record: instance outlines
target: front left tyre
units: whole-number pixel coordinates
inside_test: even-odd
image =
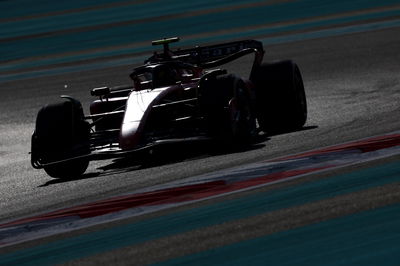
[[[224,146],[233,147],[251,143],[254,137],[257,133],[256,128],[256,122],[252,106],[250,93],[243,80],[234,75],[220,75],[209,79],[207,83],[203,83],[200,89],[200,101],[202,109],[206,119],[208,131],[218,142]]]
[[[43,167],[47,174],[54,178],[70,179],[78,177],[85,172],[89,164],[89,160],[87,156],[90,152],[89,139],[89,124],[84,120],[82,108],[79,102],[69,100],[58,103],[47,105],[41,108],[37,116],[35,130],[32,137],[32,150],[31,155],[32,164],[35,168],[39,168]]]

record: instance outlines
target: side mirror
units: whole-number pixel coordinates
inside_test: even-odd
[[[188,81],[193,80],[191,79],[195,76],[192,74],[182,74],[182,78],[184,81]]]
[[[152,90],[153,88],[153,82],[151,81],[142,81],[144,82],[140,82],[140,86],[139,90]]]
[[[110,93],[110,88],[108,87],[98,87],[100,88],[95,88],[91,90],[91,95],[94,96],[101,96],[99,97],[107,95]]]

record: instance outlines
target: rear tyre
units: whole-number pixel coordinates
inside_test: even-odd
[[[82,108],[78,102],[66,101],[59,103],[44,106],[39,112],[37,117],[35,131],[32,138],[32,161],[37,165],[44,165],[44,169],[49,176],[56,178],[70,179],[78,177],[84,173],[88,167],[89,161],[87,157],[70,160],[58,163],[50,164],[51,163],[89,154],[90,153],[89,144],[89,124],[84,120]]]
[[[275,134],[300,129],[305,124],[307,117],[307,106],[306,99],[302,77],[299,69],[297,65],[291,61],[282,61],[277,63],[267,64],[263,64],[257,68],[252,78],[253,83],[255,84],[256,102],[256,108],[257,118],[260,128],[265,132]]]

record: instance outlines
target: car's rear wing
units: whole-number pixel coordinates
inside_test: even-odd
[[[168,44],[171,42],[175,42],[179,40],[179,38],[170,38],[152,42],[154,46],[160,44],[164,45],[164,54],[156,54],[144,62],[156,62],[173,60],[177,60],[204,67],[213,66],[226,61],[231,60],[249,53],[256,53],[257,61],[262,61],[264,51],[262,42],[254,40],[245,40],[206,46],[199,46],[194,48],[180,49],[173,51],[169,50]]]
[[[244,50],[251,49],[256,50],[259,54],[263,54],[264,52],[263,46],[262,42],[254,40],[241,40],[243,41],[238,41],[207,46],[201,46],[193,48],[174,51],[173,53],[178,56],[183,58],[180,60],[190,63],[198,65],[203,65],[235,54],[240,52]]]

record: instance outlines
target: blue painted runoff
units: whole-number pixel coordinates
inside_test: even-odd
[[[362,20],[382,18],[392,16],[400,16],[400,9],[398,10],[391,10],[382,12],[358,15],[346,17],[299,23],[275,27],[264,27],[256,29],[216,35],[208,37],[202,37],[195,40],[181,40],[179,45],[188,46],[200,45],[204,43],[224,41],[242,38],[252,38],[252,36],[259,36],[299,30],[303,30],[315,27],[334,25],[339,25],[344,23],[362,21]],[[20,62],[13,64],[8,64],[0,65],[0,71],[7,71],[25,68],[72,62],[81,60],[96,59],[94,58],[124,55],[134,55],[138,53],[149,52],[153,51],[155,48],[149,45],[132,48],[116,48],[109,51],[95,52],[78,55],[73,55],[65,57],[55,58],[46,58],[34,61]],[[394,27],[398,26],[400,25],[391,19],[390,21],[377,22],[382,26],[379,28]],[[360,29],[361,31],[365,30],[365,24],[352,26],[355,30]],[[345,28],[339,28],[341,29],[333,30],[335,33],[343,31],[345,34]],[[272,38],[266,40],[265,44],[267,45],[273,43]],[[285,36],[278,38],[282,40],[286,39],[290,40],[290,37]],[[306,37],[308,33],[301,33]],[[0,81],[3,79],[0,75]]]
[[[272,211],[301,205],[329,198],[396,182],[400,182],[400,162],[397,161],[377,166],[302,184],[266,193],[258,193],[236,199],[213,204],[149,219],[143,221],[111,228],[60,240],[14,252],[0,255],[0,265],[9,265],[54,264],[97,254],[124,247],[205,227],[245,218]],[[294,242],[292,246],[301,245],[302,241]],[[320,241],[325,241],[322,237]]]
[[[398,0],[358,0],[348,1],[344,0],[326,1],[322,3],[318,0],[301,0],[254,7],[243,8],[238,10],[229,10],[220,12],[180,18],[172,17],[158,21],[131,24],[99,29],[92,29],[67,33],[21,39],[1,40],[1,54],[0,62],[36,56],[42,56],[102,48],[126,45],[137,42],[144,42],[166,36],[182,36],[194,34],[206,34],[211,32],[236,29],[242,27],[253,27],[270,23],[286,22],[295,20],[341,13],[398,4]],[[51,32],[56,32],[58,28],[54,28]],[[51,27],[51,23],[45,27]]]
[[[223,8],[227,6],[237,5],[245,3],[248,4],[260,2],[263,0],[236,0],[233,4],[231,0],[214,0],[210,7],[210,0],[185,1],[177,0],[156,0],[158,1],[140,2],[135,1],[124,5],[112,7],[102,7],[94,9],[44,16],[18,20],[5,21],[1,23],[0,33],[1,39],[5,39],[15,37],[27,35],[32,35],[57,31],[76,29],[83,27],[97,26],[136,20],[153,19],[163,16],[168,16],[187,13],[194,10],[199,11],[206,10],[211,8]],[[63,1],[56,1],[53,5],[63,4]]]
[[[69,66],[53,68],[41,70],[29,71],[18,73],[0,75],[0,82],[37,77],[55,75],[65,73],[99,69],[109,67],[128,65],[132,67],[142,63],[149,56],[135,55],[138,50],[150,52],[154,47],[140,47],[130,50],[128,49],[116,50],[104,53],[104,52],[66,57],[58,59],[45,59],[40,61],[30,62],[14,65],[8,65],[0,66],[0,70],[18,69],[22,67],[28,67],[41,66],[49,64],[62,63],[99,57],[102,55],[119,55],[127,53],[132,55],[121,59],[113,59],[106,61],[94,63],[81,64],[77,66]],[[400,27],[400,20],[391,20],[389,21],[383,21],[358,25],[348,26],[309,32],[290,34],[282,36],[258,38],[258,40],[267,45],[298,41],[348,34],[398,27]],[[214,41],[227,41],[224,34],[219,36],[201,38],[194,40],[182,41],[181,44],[194,46],[203,43]],[[243,33],[237,33],[237,35],[229,34],[229,36],[244,36]]]
[[[191,255],[170,260],[156,265],[164,266],[171,265],[278,265],[282,266],[291,265],[323,265],[327,266],[346,265],[373,265],[398,266],[400,262],[400,204],[394,205],[355,214],[295,229],[253,239]]]
[[[2,0],[0,3],[0,10],[7,11],[0,13],[0,20],[13,19],[26,16],[36,16],[54,12],[60,12],[68,10],[78,9],[83,8],[92,8],[99,5],[112,3],[125,2],[124,0],[117,1],[115,0],[84,0],[86,1],[78,0],[59,1],[45,0],[34,0],[36,1],[28,0]],[[137,0],[131,2],[137,2]]]

